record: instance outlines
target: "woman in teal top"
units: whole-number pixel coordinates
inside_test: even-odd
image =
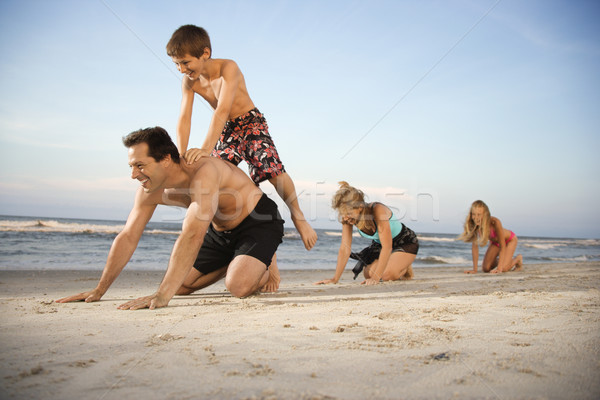
[[[340,187],[332,199],[332,207],[338,211],[339,218],[342,224],[342,240],[338,254],[335,274],[333,278],[320,281],[315,284],[337,283],[341,276],[350,257],[359,260],[358,264],[353,270],[356,276],[364,269],[365,280],[362,284],[376,284],[380,282],[403,279],[409,279],[413,278],[412,264],[416,257],[419,246],[416,234],[397,219],[389,208],[381,203],[365,203],[363,192],[351,186],[346,182],[340,182]],[[372,244],[358,253],[351,253],[353,226],[356,226],[361,236],[372,239]]]

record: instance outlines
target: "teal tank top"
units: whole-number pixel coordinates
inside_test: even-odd
[[[392,210],[392,214],[389,220],[392,238],[394,238],[402,231],[403,225],[395,216]],[[369,235],[359,229],[358,230],[359,234],[363,237],[376,241],[377,243],[381,243],[379,238],[378,229],[373,235]]]

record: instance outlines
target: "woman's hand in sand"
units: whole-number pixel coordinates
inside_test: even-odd
[[[475,274],[478,272],[475,270],[465,270],[464,273],[467,274]]]
[[[332,279],[326,279],[314,283],[314,285],[334,284],[338,283],[337,282],[336,280]]]
[[[118,309],[125,310],[136,310],[146,308],[152,310],[156,308],[166,307],[168,304],[170,299],[166,299],[158,294],[156,293],[149,296],[141,297],[137,299],[127,302],[119,306]]]
[[[100,300],[104,293],[101,293],[96,289],[90,291],[84,292],[57,300],[54,302],[61,303],[65,303],[77,301],[85,301],[86,303],[93,302]]]

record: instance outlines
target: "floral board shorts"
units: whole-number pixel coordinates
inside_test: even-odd
[[[256,107],[247,113],[226,122],[224,129],[211,155],[230,162],[237,166],[243,160],[248,163],[250,177],[257,185],[261,182],[272,178],[284,173],[285,169],[280,159],[272,139],[268,132],[268,126],[263,114]]]

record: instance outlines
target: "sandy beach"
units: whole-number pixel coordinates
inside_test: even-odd
[[[316,286],[311,283],[332,276],[332,271],[283,271],[280,292],[239,299],[229,296],[222,283],[187,297],[175,297],[167,308],[157,310],[123,311],[115,308],[127,300],[154,292],[163,273],[125,271],[99,303],[55,304],[55,299],[94,287],[100,273],[87,271],[0,271],[1,399],[450,399],[599,399],[600,391],[600,263],[528,265],[519,273],[463,275],[462,268],[416,268],[414,280],[364,287],[347,271],[338,285]]]

